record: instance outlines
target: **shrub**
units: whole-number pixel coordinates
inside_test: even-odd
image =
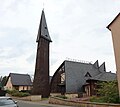
[[[31,90],[22,90],[19,92],[27,93],[31,94]]]
[[[95,97],[91,98],[90,102],[91,101],[98,102],[113,103],[120,103],[119,94],[118,89],[118,85],[117,81],[112,81],[108,82],[102,82],[98,83],[99,89],[98,88],[98,93],[96,93],[100,96],[98,97],[93,98]]]
[[[18,90],[7,90],[7,93],[12,95],[13,94],[19,92]]]
[[[67,99],[68,98],[64,95],[57,95],[54,97],[58,97],[63,99]]]
[[[7,90],[7,93],[13,95],[11,96],[19,97],[23,97],[31,95],[30,94],[26,92],[20,92],[17,90]]]
[[[100,96],[103,96],[103,100],[108,103],[119,103],[119,98],[118,85],[117,81],[111,81],[109,82],[104,82],[100,83],[100,89],[98,89],[98,94],[100,94]]]

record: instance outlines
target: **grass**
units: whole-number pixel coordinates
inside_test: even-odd
[[[104,99],[101,97],[93,97],[91,98],[90,99],[91,103],[92,102],[105,103]]]

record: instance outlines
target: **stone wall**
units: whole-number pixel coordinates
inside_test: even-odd
[[[66,93],[65,96],[69,99],[74,98],[78,98],[78,94],[70,93]],[[62,94],[60,93],[50,93],[51,97],[61,96],[60,95]]]
[[[6,95],[12,97],[14,99],[26,101],[41,101],[42,100],[41,95],[35,95],[23,97],[16,97],[8,95]]]
[[[49,100],[50,105],[51,104],[55,104],[66,105],[72,106],[83,107],[120,107],[120,104],[115,104],[101,103],[95,103],[91,102],[81,101],[77,102],[64,99],[54,97],[50,97]]]
[[[70,99],[73,98],[78,98],[78,94],[65,94],[66,97]]]

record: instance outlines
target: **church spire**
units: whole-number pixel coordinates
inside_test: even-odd
[[[51,40],[51,38],[50,38],[48,30],[46,21],[45,17],[44,10],[42,10],[41,18],[38,32],[37,39],[38,40],[36,40],[38,44],[37,45],[36,63],[35,67],[35,71],[33,85],[32,94],[35,95],[40,95],[44,98],[49,97],[50,93],[49,78],[49,47]]]
[[[40,25],[39,26],[37,38],[36,42],[39,42],[41,37],[42,38],[43,38],[50,42],[52,42],[51,38],[50,37],[47,25],[45,16],[44,12],[44,8],[42,11],[40,22]]]

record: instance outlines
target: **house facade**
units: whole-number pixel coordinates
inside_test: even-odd
[[[118,84],[119,92],[119,97],[120,95],[120,12],[114,19],[107,27],[111,32],[112,36],[114,51],[115,57],[116,65],[117,73],[116,71],[117,75]]]
[[[32,82],[30,76],[27,74],[22,74],[10,73],[7,80],[5,87],[6,90],[14,90],[15,89],[19,91],[26,90],[31,90],[32,88]]]
[[[98,60],[93,64],[89,63],[85,63],[79,62],[70,61],[66,60],[67,61],[64,61],[56,71],[53,76],[51,82],[50,89],[51,87],[51,93],[59,93],[63,94],[67,93],[71,94],[82,93],[82,95],[87,96],[91,96],[96,94],[95,90],[97,86],[96,85],[97,81],[112,81],[116,79],[116,74],[110,72],[106,72],[105,62],[100,67],[98,61]]]

